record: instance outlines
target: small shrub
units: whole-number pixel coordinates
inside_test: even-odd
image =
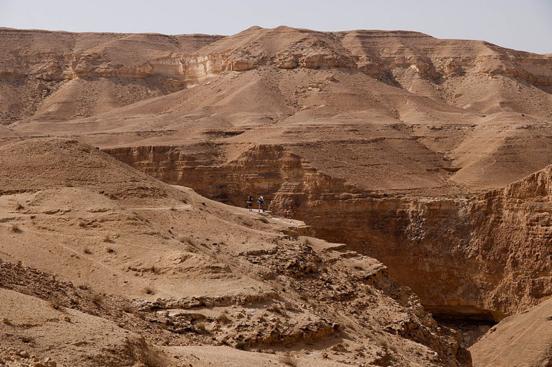
[[[116,250],[110,247],[107,247],[106,250],[107,253],[112,254],[116,253]]]
[[[192,239],[188,237],[183,235],[179,235],[177,238],[179,242],[186,244],[192,244]]]
[[[161,269],[159,268],[154,265],[152,265],[148,270],[152,273],[157,275],[161,273]]]
[[[144,288],[144,293],[150,295],[151,295],[155,294],[155,290],[151,287],[150,288],[149,286]]]
[[[103,304],[105,298],[104,295],[95,293],[97,294],[93,294],[91,298],[92,302],[97,306],[99,306]]]
[[[92,251],[88,248],[84,248],[83,252],[86,254],[90,255],[91,253],[92,255]]]
[[[34,338],[33,338],[29,336],[21,336],[19,337],[22,342],[28,344],[34,342]]]
[[[22,231],[20,227],[16,224],[12,224],[10,227],[10,231],[13,233],[22,233]]]
[[[52,298],[49,302],[50,305],[53,309],[58,310],[62,310],[63,307],[61,301],[57,298]]]
[[[2,321],[5,325],[12,326],[13,326],[13,323],[7,318],[3,318]]]
[[[21,203],[18,202],[16,205],[16,210],[19,211],[25,208],[24,207]]]

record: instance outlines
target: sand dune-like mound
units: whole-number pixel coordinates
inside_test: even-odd
[[[552,344],[552,329],[550,325],[552,318],[552,300],[547,300],[525,313],[507,318],[493,328],[483,338],[470,348],[474,360],[474,364],[478,366],[494,366],[498,367],[515,366],[545,366],[550,365],[552,358],[551,348]]]
[[[3,192],[28,192],[68,187],[93,188],[99,188],[110,189],[114,192],[121,190],[132,196],[140,196],[139,191],[143,189],[145,197],[167,196],[165,185],[146,175],[136,171],[101,152],[96,148],[80,144],[75,140],[47,139],[39,139],[31,141],[25,141],[0,147],[0,164],[3,168],[0,177],[0,186]]]

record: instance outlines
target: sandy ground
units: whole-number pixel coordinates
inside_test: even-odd
[[[552,300],[548,300],[522,314],[509,317],[491,329],[486,335],[470,348],[474,361],[474,365],[481,366],[495,366],[499,367],[514,366],[546,366],[552,364],[552,352],[550,348],[552,341]]]

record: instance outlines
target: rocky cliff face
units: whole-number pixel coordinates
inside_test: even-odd
[[[0,111],[0,122],[9,123],[28,118],[65,120],[93,115],[149,98],[164,95],[193,86],[200,81],[227,72],[242,72],[268,67],[288,72],[299,69],[338,69],[363,73],[384,83],[407,90],[412,93],[457,107],[484,113],[492,113],[504,109],[547,115],[546,100],[539,90],[550,91],[552,81],[550,56],[531,54],[502,48],[485,42],[437,39],[418,32],[359,31],[328,33],[284,27],[269,29],[254,27],[235,35],[226,37],[201,35],[175,36],[148,34],[73,33],[0,29],[0,45],[6,52],[0,56],[1,93],[8,99]],[[521,106],[510,100],[512,96],[511,81],[524,84],[519,87],[535,95],[532,106]],[[497,96],[474,95],[468,87],[474,83],[488,89],[501,89]],[[72,102],[68,95],[79,95],[86,108],[64,109],[58,105]],[[481,99],[493,102],[491,107]]]
[[[224,148],[198,145],[194,147],[144,147],[112,149],[109,154],[166,182],[190,186],[208,197],[242,206],[248,193],[263,193],[269,200],[271,210],[278,214],[303,220],[313,228],[317,236],[333,241],[346,243],[353,249],[377,258],[387,265],[393,278],[410,287],[420,296],[425,306],[436,314],[447,317],[499,320],[505,315],[517,312],[552,294],[551,267],[552,250],[549,245],[552,234],[550,214],[552,209],[550,185],[552,175],[550,167],[504,188],[481,194],[461,195],[454,197],[426,197],[368,192],[338,179],[319,172],[303,159],[281,146],[259,146],[248,149],[229,163],[224,163]]]
[[[169,36],[150,34],[77,33],[17,30],[0,28],[0,47],[7,51],[0,55],[0,90],[5,100],[0,111],[0,123],[9,123],[34,116],[45,118],[65,119],[92,115],[112,108],[126,105],[147,98],[163,95],[184,88],[187,82],[183,76],[181,57],[173,54],[188,54],[221,37],[201,35],[181,36]],[[81,105],[71,109],[61,105],[76,104]]]

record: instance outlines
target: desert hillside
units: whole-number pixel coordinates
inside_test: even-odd
[[[373,364],[392,362],[404,365],[458,366],[469,362],[469,354],[459,346],[458,334],[439,325],[425,312],[414,294],[390,281],[385,267],[378,261],[347,250],[345,246],[299,235],[306,229],[300,222],[269,217],[210,201],[187,189],[172,187],[147,176],[90,147],[74,141],[43,139],[5,145],[0,150],[0,161],[4,169],[0,174],[1,255],[0,280],[2,323],[0,327],[0,360],[4,363],[50,360],[65,365],[97,366],[142,364],[147,366],[204,365],[226,361],[230,365],[338,365],[361,362]]]
[[[439,39],[419,32],[366,30],[325,32],[281,26],[273,29],[253,27],[231,36],[51,32],[0,28],[0,125],[0,240],[3,279],[1,311],[9,315],[1,330],[9,342],[0,355],[26,364],[18,352],[67,364],[73,354],[83,365],[263,365],[470,366],[523,366],[542,365],[550,353],[544,318],[552,289],[552,56],[507,49],[484,41]],[[543,332],[542,342],[530,337],[520,339],[520,353],[508,352],[512,335],[528,332],[527,321]],[[266,197],[269,213],[250,212],[243,208],[248,195]],[[83,332],[65,325],[48,325],[48,319],[64,320],[63,312],[83,325]],[[15,303],[42,310],[37,315],[13,313]],[[81,345],[75,340],[110,329],[106,338],[94,338]],[[47,334],[72,347],[51,347]],[[40,333],[25,329],[26,324],[41,325]]]
[[[101,147],[169,145],[190,147],[208,141],[214,145],[205,154],[229,160],[250,144],[277,145],[291,149],[321,170],[368,190],[415,190],[448,192],[463,188],[470,190],[504,185],[550,164],[549,121],[552,117],[552,57],[516,51],[479,41],[441,40],[416,32],[359,31],[326,33],[284,27],[264,29],[254,27],[233,36],[167,36],[151,34],[80,34],[0,29],[0,44],[6,52],[0,59],[2,121],[20,135],[67,134],[82,136],[90,142]]]

